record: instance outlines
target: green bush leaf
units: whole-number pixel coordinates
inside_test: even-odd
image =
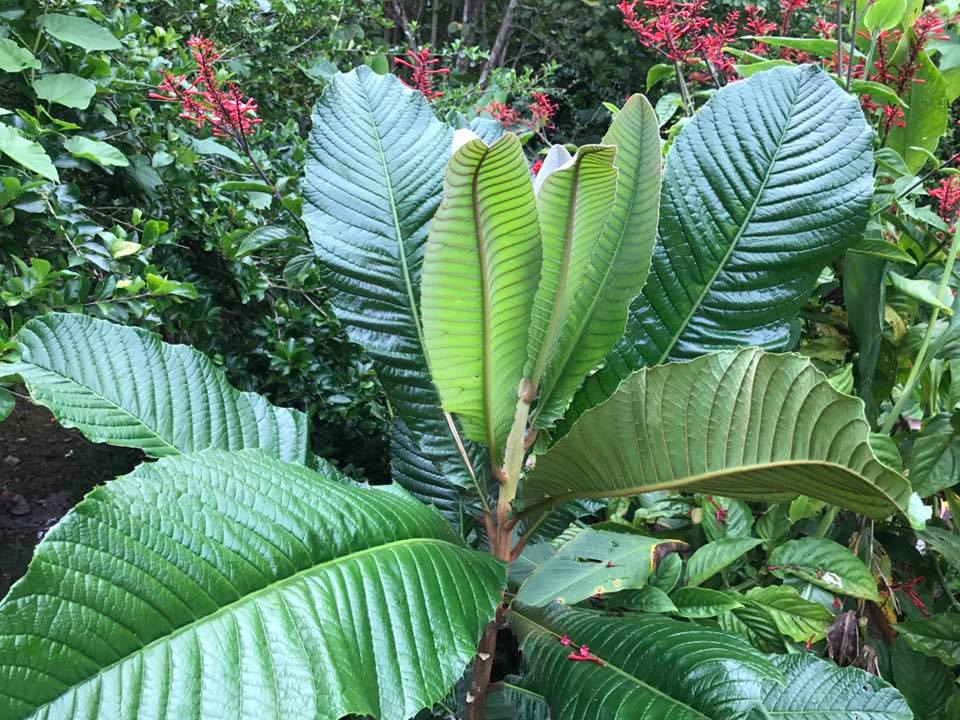
[[[523,489],[525,512],[583,497],[630,496],[659,489],[681,489],[749,499],[781,501],[803,494],[880,518],[899,508],[906,515],[911,491],[905,478],[879,463],[869,444],[870,428],[864,419],[862,401],[837,392],[809,361],[796,355],[776,355],[750,349],[712,354],[686,363],[674,363],[637,372],[626,380],[612,398],[583,415],[568,434],[539,458]]]
[[[41,145],[22,137],[19,131],[7,125],[0,124],[0,151],[12,160],[30,171],[55,182],[59,182],[59,176],[49,157]]]
[[[330,289],[332,306],[354,342],[362,345],[373,359],[395,417],[391,443],[392,477],[421,499],[436,504],[452,518],[459,516],[459,497],[471,483],[444,415],[425,360],[420,312],[420,274],[429,225],[440,201],[443,172],[450,154],[452,129],[437,119],[421,94],[411,91],[392,75],[380,76],[365,66],[334,78],[315,107],[304,178],[304,216],[326,286]]]
[[[706,544],[696,550],[687,563],[687,585],[695,587],[730,565],[747,552],[762,543],[762,539],[730,537],[718,540]]]
[[[16,73],[28,68],[39,69],[42,65],[31,52],[14,41],[7,38],[0,38],[0,70],[10,73]]]
[[[656,232],[660,186],[660,144],[656,114],[642,95],[632,95],[614,120],[601,143],[617,147],[614,162],[617,172],[616,193],[601,236],[597,238],[582,278],[572,275],[578,284],[571,307],[572,312],[565,317],[560,344],[547,366],[533,423],[539,427],[547,427],[562,416],[585,376],[598,365],[624,332],[628,302],[639,293],[648,275]],[[537,202],[543,214],[545,201],[540,197]],[[545,258],[547,234],[544,229]]]
[[[516,135],[508,133],[490,147],[470,131],[460,130],[464,142],[456,149],[446,171],[442,203],[430,227],[422,284],[423,331],[432,375],[446,411],[457,414],[469,439],[485,444],[498,461],[513,420],[519,386],[527,355],[528,327],[540,273],[541,247],[535,200],[525,157]]]
[[[202,354],[186,346],[164,344],[157,335],[135,328],[122,326],[76,314],[50,314],[31,319],[17,334],[22,363],[10,368],[21,375],[34,401],[49,408],[62,425],[77,428],[92,441],[137,448],[154,457],[199,451],[208,448],[237,449],[258,448],[283,459],[305,462],[308,454],[307,416],[297,410],[275,407],[258,394],[240,392],[231,387],[223,373]]]
[[[64,148],[76,157],[87,159],[103,167],[111,167],[115,166],[124,167],[129,165],[127,158],[115,147],[105,142],[94,140],[80,136],[71,136],[64,144]]]
[[[605,366],[586,381],[575,398],[562,430],[578,415],[608,397],[630,372],[673,359],[690,359],[715,350],[744,346],[783,349],[791,342],[791,327],[824,267],[863,234],[869,213],[873,185],[872,134],[856,99],[844,92],[828,75],[810,65],[793,68],[777,68],[728,85],[716,93],[684,128],[670,148],[664,173],[658,238],[650,275],[641,295],[632,304],[625,335],[605,360]]]
[[[87,108],[96,92],[96,86],[90,81],[78,76],[68,73],[57,73],[43,76],[33,81],[32,86],[39,99],[69,107],[82,110]]]
[[[949,415],[943,414],[929,419],[915,440],[912,453],[910,471],[910,481],[915,491],[922,497],[928,497],[956,483],[958,470],[960,466],[960,437],[953,427]]]
[[[934,152],[939,144],[940,139],[946,131],[948,113],[945,82],[940,72],[924,51],[920,52],[917,59],[919,66],[903,97],[908,106],[903,120],[904,128],[896,123],[892,125],[885,145],[898,152],[905,161],[910,173],[917,173],[927,162],[929,157],[925,151]],[[910,43],[900,43],[893,58],[893,64],[898,67],[906,62],[907,54],[910,50]],[[920,149],[910,149],[915,146]]]
[[[899,623],[894,626],[898,634],[915,650],[940,660],[949,666],[960,665],[960,614],[945,613],[921,619]]]
[[[802,598],[794,587],[786,586],[776,586],[772,585],[760,588],[753,588],[746,594],[744,601],[762,606],[772,617],[780,633],[796,642],[812,642],[822,639],[833,620],[833,615],[822,604]]]
[[[907,8],[907,0],[875,0],[868,8],[862,22],[869,32],[888,30],[896,27],[900,22]]]
[[[643,587],[663,555],[685,544],[626,533],[620,533],[586,528],[560,548],[558,552],[544,561],[525,581],[514,599],[522,605],[541,606],[555,602],[572,605],[596,595],[615,593],[624,590]]]
[[[15,397],[10,391],[0,386],[0,422],[6,420],[12,412],[15,406]]]
[[[762,701],[766,714],[756,713],[750,719],[775,718],[779,720],[877,720],[913,720],[913,715],[900,693],[880,678],[856,668],[839,668],[832,663],[808,654],[790,654],[771,657],[770,662],[785,674],[786,681],[781,685],[770,684]]]
[[[696,587],[681,587],[669,595],[676,608],[675,614],[688,618],[704,618],[716,616],[742,606],[742,603],[731,594],[711,589]]]
[[[87,51],[106,50],[117,50],[123,47],[119,40],[108,30],[89,19],[55,13],[48,13],[43,18],[43,28],[48,34],[57,39],[80,47]]]
[[[0,605],[0,716],[12,719],[28,717],[146,719],[174,717],[307,717],[337,720],[348,713],[403,720],[443,697],[474,653],[478,637],[499,603],[504,569],[490,556],[467,549],[437,513],[409,497],[346,485],[329,465],[319,475],[302,466],[280,462],[259,451],[226,452],[215,450],[141,465],[136,471],[90,493],[39,545],[29,571]]]
[[[894,644],[892,652],[892,679],[905,697],[915,715],[915,720],[956,720],[956,716],[946,714],[948,702],[955,694],[955,684],[953,674],[938,660],[913,650],[907,643],[898,641]]]
[[[509,619],[551,711],[551,720],[582,720],[652,718],[679,720],[737,720],[747,716],[771,683],[781,682],[782,675],[771,663],[737,637],[690,623],[654,615],[620,618],[554,606],[543,610],[524,608],[512,611]],[[588,646],[590,654],[602,663],[569,660],[568,655],[583,645]],[[562,635],[570,638],[570,647],[558,642]]]
[[[805,537],[788,541],[774,550],[770,556],[769,565],[773,574],[779,577],[794,576],[838,594],[879,601],[875,580],[864,563],[847,548],[831,540],[820,537]]]
[[[784,47],[802,51],[823,58],[832,58],[836,52],[836,41],[831,39],[783,37],[777,36],[747,36],[741,39],[758,42],[775,47]]]

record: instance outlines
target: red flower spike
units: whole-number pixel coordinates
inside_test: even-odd
[[[815,32],[823,39],[831,39],[837,27],[837,24],[818,17],[813,24],[812,29]]]
[[[411,81],[408,83],[401,78],[401,82],[408,87],[418,90],[429,101],[442,97],[443,93],[432,89],[432,75],[445,74],[450,72],[449,68],[433,67],[441,61],[437,58],[433,57],[429,48],[424,47],[417,51],[409,49],[405,52],[406,60],[399,57],[394,58],[394,64],[411,69]]]
[[[592,662],[600,666],[604,666],[604,662],[599,658],[590,654],[589,647],[584,645],[579,647],[578,651],[568,654],[568,660],[578,662]]]
[[[948,226],[951,232],[955,231],[954,226],[960,214],[960,175],[952,175],[940,181],[937,187],[928,191],[929,195],[937,200],[937,211],[940,217]]]
[[[566,646],[570,646],[572,643],[568,635],[564,634],[559,639],[559,641],[562,645]]]
[[[543,160],[536,160],[531,167],[531,172],[534,176],[538,175],[543,164]]]
[[[780,0],[780,9],[781,17],[779,31],[780,35],[784,36],[788,34],[790,30],[790,24],[794,13],[806,9],[809,4],[809,0]]]
[[[244,137],[253,133],[263,120],[255,116],[259,107],[253,98],[245,98],[239,86],[234,83],[223,84],[217,79],[214,64],[222,59],[223,54],[217,51],[212,40],[200,36],[191,36],[187,43],[196,66],[196,76],[191,83],[185,75],[175,75],[165,72],[155,92],[148,93],[148,98],[163,102],[174,102],[180,105],[179,117],[194,123],[198,129],[209,125],[214,136],[231,138],[239,143],[245,142]]]
[[[842,605],[841,601],[840,601],[839,597],[835,596],[834,595],[833,602],[833,607],[838,610],[841,609]]]
[[[549,129],[554,127],[552,120],[554,114],[558,106],[550,100],[548,96],[542,93],[532,92],[533,102],[527,106],[532,116],[532,120],[528,124],[532,129],[537,130],[544,128]]]
[[[777,24],[764,18],[765,10],[755,5],[747,5],[744,10],[747,20],[745,27],[747,34],[758,36],[765,36],[769,35],[777,30]],[[760,46],[765,48],[765,45],[760,44]]]

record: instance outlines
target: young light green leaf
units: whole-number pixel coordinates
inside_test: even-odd
[[[648,283],[631,305],[626,331],[599,371],[583,382],[560,429],[565,432],[579,414],[610,396],[631,372],[671,360],[690,359],[712,351],[745,346],[782,350],[792,341],[796,316],[817,282],[821,270],[864,233],[873,192],[872,132],[855,97],[850,96],[825,73],[808,64],[800,67],[771,69],[720,89],[689,121],[670,148],[664,173],[658,237]],[[828,58],[835,54],[836,42],[816,39],[830,46]]]
[[[908,481],[876,460],[869,442],[870,428],[864,418],[862,401],[837,392],[809,360],[793,355],[768,354],[756,349],[716,353],[685,363],[673,363],[638,372],[626,379],[612,398],[584,414],[565,437],[539,457],[523,488],[526,513],[581,497],[631,496],[659,489],[681,489],[747,499],[782,501],[801,493],[882,519],[896,509],[907,515],[911,490]]]
[[[857,668],[838,668],[835,664],[818,658],[811,654],[789,654],[770,657],[771,663],[785,674],[785,681],[781,684],[769,684],[761,701],[765,712],[752,715],[750,720],[913,720],[913,713],[899,692],[882,679]]]
[[[122,326],[76,314],[47,314],[28,321],[17,335],[21,364],[14,366],[24,381],[34,401],[49,408],[62,425],[77,428],[90,440],[140,449],[154,457],[187,453],[213,447],[227,449],[259,448],[282,459],[305,462],[309,453],[307,417],[300,411],[273,406],[258,394],[239,392],[229,385],[222,371],[200,353],[188,347],[163,343],[158,336],[138,328]]]
[[[899,24],[907,8],[907,0],[875,0],[869,6],[863,20],[864,25],[871,33],[890,30]]]
[[[516,601],[522,605],[542,606],[554,603],[573,605],[593,596],[614,593],[624,590],[643,587],[663,556],[686,545],[682,542],[660,540],[633,534],[604,531],[586,528],[572,540],[564,544],[555,555],[545,560],[526,580],[516,596]]]
[[[125,167],[129,165],[128,159],[115,147],[105,142],[94,140],[80,136],[71,136],[64,144],[64,148],[76,157],[87,159],[103,167]]]
[[[55,73],[37,78],[32,84],[34,91],[39,99],[69,107],[82,110],[87,108],[96,92],[96,86],[87,79],[68,73]]]
[[[952,315],[952,309],[947,303],[951,298],[937,298],[938,284],[930,280],[909,278],[905,277],[894,272],[889,272],[888,277],[895,288],[905,295],[929,306],[938,308],[947,315]]]
[[[59,182],[58,173],[44,149],[40,144],[22,137],[19,131],[8,125],[0,124],[0,152],[28,170],[54,182]]]
[[[42,65],[31,52],[14,41],[8,38],[0,38],[0,70],[10,73],[14,73],[19,72],[25,69],[39,69]]]
[[[784,47],[802,51],[823,58],[832,58],[836,50],[836,42],[830,39],[810,38],[801,38],[774,36],[754,36],[746,35],[742,39],[776,47]]]
[[[770,662],[737,637],[690,623],[655,615],[616,618],[597,613],[554,606],[548,609],[521,608],[512,610],[509,620],[521,643],[521,649],[550,708],[552,720],[584,720],[654,718],[677,720],[741,720],[756,706],[768,683],[780,683],[782,675]],[[585,645],[596,661],[569,661],[570,650]],[[572,649],[558,641],[566,635],[572,644]]]
[[[748,78],[760,72],[763,72],[778,67],[785,67],[794,66],[795,64],[789,60],[779,59],[773,59],[771,60],[766,60],[744,64],[738,63],[734,64],[734,68],[739,76],[743,78]]]
[[[541,245],[535,201],[526,161],[518,138],[510,132],[490,146],[468,131],[469,137],[455,151],[445,174],[443,200],[430,227],[421,286],[424,341],[431,371],[445,410],[457,414],[469,439],[485,444],[498,461],[512,422],[527,353],[528,327],[539,277]]]
[[[561,315],[562,327],[556,350],[549,357],[533,422],[537,427],[547,427],[563,416],[574,394],[586,375],[600,363],[624,332],[628,304],[641,290],[647,278],[656,234],[660,185],[660,143],[655,113],[644,96],[632,95],[614,120],[601,143],[617,148],[614,163],[616,176],[615,193],[597,183],[584,188],[584,196],[576,205],[574,249],[581,234],[592,240],[592,250],[579,279],[572,275],[577,284],[567,315]],[[612,201],[600,235],[596,234],[589,211],[593,205],[607,206],[607,200]],[[544,269],[548,258],[544,205],[540,202],[545,248]],[[595,198],[587,204],[587,193],[597,195],[603,192],[611,192],[610,199]]]
[[[80,47],[87,51],[108,50],[117,50],[123,47],[119,40],[108,30],[87,18],[65,15],[57,13],[50,13],[43,16],[43,28],[48,34],[57,39]]]
[[[625,593],[617,598],[614,603],[628,609],[648,613],[677,613],[678,610],[667,593],[652,585],[647,585],[638,590]]]
[[[469,550],[436,512],[406,495],[351,486],[327,463],[318,474],[300,465],[284,463],[258,451],[227,452],[214,450],[142,464],[136,471],[94,490],[42,540],[28,572],[0,605],[0,717],[12,720],[29,717],[149,720],[173,717],[306,717],[335,720],[349,714],[403,720],[444,697],[476,650],[477,641],[500,601],[505,571],[489,554]]]
[[[864,563],[844,546],[823,537],[805,537],[788,541],[771,552],[769,563],[770,569],[776,577],[796,576],[839,595],[845,595],[877,601],[879,597],[875,580]]]
[[[762,543],[762,539],[754,538],[724,538],[704,545],[696,550],[687,563],[687,584],[691,587],[695,587],[730,565],[747,552]]]
[[[547,178],[560,168],[566,165],[573,158],[565,146],[557,144],[551,147],[544,158],[541,166],[533,181],[533,187],[535,195],[539,196],[541,190]]]
[[[911,621],[898,623],[894,626],[898,634],[915,650],[931,657],[937,658],[950,667],[960,665],[960,614],[952,613],[944,613]]]
[[[742,607],[742,603],[732,594],[700,587],[682,587],[671,593],[670,598],[676,607],[675,614],[688,618],[696,619],[714,617],[730,611],[736,608]]]

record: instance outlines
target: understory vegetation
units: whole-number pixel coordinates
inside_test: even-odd
[[[29,569],[0,602],[0,718],[301,718],[633,720],[955,720],[960,717],[960,254],[959,6],[956,0],[782,0],[767,5],[673,0],[526,2],[506,0],[46,2],[23,0],[0,12],[0,422],[21,402],[41,406],[89,440],[143,453],[136,469],[93,489],[38,541]]]

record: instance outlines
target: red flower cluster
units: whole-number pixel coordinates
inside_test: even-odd
[[[209,124],[215,137],[230,137],[242,145],[245,136],[253,133],[263,120],[255,116],[259,106],[253,98],[244,98],[240,87],[234,83],[221,84],[216,76],[215,65],[224,55],[217,51],[213,42],[200,36],[191,36],[187,45],[196,64],[196,77],[191,81],[184,75],[174,75],[164,71],[162,81],[148,97],[154,100],[179,103],[181,107],[180,117],[195,123],[197,129]]]
[[[552,119],[557,109],[557,104],[551,101],[548,96],[543,93],[537,92],[532,93],[533,101],[527,107],[531,114],[532,120],[530,124],[533,129],[553,128]]]
[[[587,645],[581,645],[577,651],[572,651],[568,656],[568,660],[575,661],[583,661],[592,662],[603,667],[604,662],[599,658],[591,654]],[[569,636],[564,635],[559,638],[560,643],[568,647],[573,644]]]
[[[929,616],[929,611],[925,604],[919,596],[915,588],[916,585],[925,579],[921,576],[901,583],[895,583],[889,586],[890,591],[883,590],[879,593],[884,602],[889,596],[891,591],[901,590],[910,601],[915,607],[919,609],[924,616]]]
[[[417,51],[408,48],[405,54],[408,59],[394,58],[394,63],[411,69],[411,79],[409,83],[400,78],[405,85],[422,93],[429,102],[443,96],[442,92],[434,90],[432,86],[432,75],[445,74],[450,72],[449,68],[433,67],[440,62],[438,58],[431,57],[430,48],[424,47]]]
[[[779,31],[781,36],[785,36],[789,33],[792,17],[795,12],[803,10],[807,8],[809,4],[809,0],[780,0],[780,22]]]
[[[744,7],[744,12],[747,18],[745,29],[748,34],[756,36],[763,36],[768,35],[777,30],[777,23],[766,19],[765,16],[765,10],[756,5],[752,4]]]
[[[818,17],[815,21],[812,27],[813,31],[817,33],[821,38],[826,39],[832,38],[837,27],[837,23],[830,22]]]
[[[521,120],[517,111],[504,103],[496,101],[492,101],[483,107],[482,111],[486,112],[491,115],[494,119],[506,128],[511,128],[521,124]]]
[[[928,191],[929,195],[937,200],[937,210],[940,217],[948,226],[950,231],[954,231],[954,226],[960,214],[960,175],[952,175],[940,181],[939,186]]]

